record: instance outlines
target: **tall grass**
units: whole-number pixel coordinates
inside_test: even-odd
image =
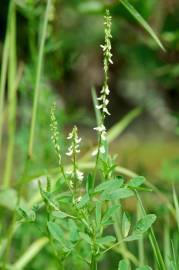
[[[40,41],[39,52],[37,62],[37,67],[35,84],[34,93],[34,98],[33,103],[32,114],[30,130],[29,144],[28,151],[28,155],[30,159],[32,158],[33,154],[33,148],[35,132],[36,118],[38,106],[38,102],[40,89],[40,83],[42,70],[43,64],[43,58],[45,41],[47,33],[47,27],[50,10],[51,4],[51,0],[47,0],[46,11],[44,17],[43,27],[42,28]]]
[[[12,0],[9,6],[8,27],[6,40],[9,52],[8,67],[8,73],[7,80],[8,90],[7,111],[7,118],[8,116],[7,125],[8,133],[7,152],[5,165],[5,169],[3,178],[3,182],[4,186],[8,187],[10,183],[10,181],[12,174],[13,161],[14,151],[15,140],[16,122],[16,104],[17,100],[16,75],[16,65],[17,67],[16,58],[16,7],[15,2],[16,1]]]

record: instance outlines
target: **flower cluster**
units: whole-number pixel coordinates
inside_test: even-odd
[[[78,137],[78,130],[76,126],[75,126],[72,131],[73,132],[70,132],[67,138],[69,140],[71,140],[71,145],[70,145],[66,154],[67,156],[71,156],[72,157],[73,165],[73,169],[71,171],[67,172],[71,177],[72,179],[76,178],[77,180],[82,181],[84,177],[83,172],[80,171],[77,166],[76,160],[76,156],[79,152],[80,153],[79,145],[81,141],[81,138]],[[71,181],[71,186],[73,186],[73,184]]]
[[[99,152],[103,154],[104,152],[105,154],[105,148],[102,144],[101,146],[101,141],[105,141],[106,139],[106,129],[104,125],[104,120],[106,115],[110,115],[110,114],[107,107],[109,103],[109,99],[108,98],[110,91],[108,85],[108,80],[109,76],[108,74],[109,68],[109,64],[112,64],[111,42],[112,35],[111,34],[111,17],[108,10],[107,10],[104,18],[105,34],[105,41],[104,45],[101,45],[102,49],[103,49],[104,61],[104,83],[102,89],[100,93],[101,95],[96,99],[100,102],[99,103],[96,107],[101,113],[101,124],[93,129],[100,133],[100,139]],[[95,150],[92,154],[93,155],[97,155],[99,150]]]
[[[109,75],[108,77],[109,64],[110,64],[114,63],[112,62],[111,43],[111,37],[112,39],[111,30],[111,17],[108,10],[106,12],[106,16],[104,17],[105,33],[105,44],[101,46],[103,50],[104,60],[104,84],[100,93],[101,95],[98,99],[100,103],[100,104],[95,107],[100,110],[101,110],[104,118],[106,114],[109,115],[110,115],[109,110],[108,112],[107,106],[109,102],[108,96],[110,92],[108,85],[108,81]]]
[[[61,164],[61,156],[59,142],[58,143],[59,139],[58,125],[55,114],[56,108],[56,103],[54,103],[51,108],[51,114],[50,112],[51,118],[51,122],[50,126],[51,130],[51,139],[54,145],[55,150],[58,158],[58,162],[60,166]]]

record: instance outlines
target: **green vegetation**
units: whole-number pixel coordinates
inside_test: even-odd
[[[148,19],[157,6],[163,5],[159,1],[123,0],[110,2],[104,1],[62,1],[55,0],[37,1],[29,0],[25,1],[11,0],[4,5],[7,10],[5,31],[1,53],[0,105],[0,270],[42,269],[53,270],[59,269],[98,270],[102,269],[127,270],[179,270],[178,252],[179,248],[179,207],[177,182],[179,174],[178,161],[179,153],[173,160],[167,156],[157,171],[150,167],[150,151],[155,148],[153,142],[145,152],[134,151],[130,139],[135,137],[130,129],[138,119],[148,113],[165,134],[172,134],[172,139],[177,138],[178,128],[178,108],[174,108],[171,115],[163,99],[155,90],[154,82],[149,94],[145,91],[149,84],[150,72],[155,71],[160,84],[175,89],[178,83],[173,80],[178,74],[178,64],[165,60],[169,44],[174,52],[178,53],[178,31],[172,28],[176,16],[166,18],[166,24],[161,35],[149,25]],[[114,110],[116,97],[113,89],[117,88],[113,81],[119,75],[116,60],[119,53],[126,62],[121,73],[127,78],[121,98],[134,102],[129,113],[124,109],[124,118],[118,117],[117,123],[113,113],[119,116],[126,103]],[[91,92],[94,114],[80,107],[81,94],[86,81]],[[120,156],[134,159],[133,164],[135,172],[116,156],[121,151]],[[121,138],[128,146],[125,154],[117,145],[117,139],[123,132],[127,133]],[[119,46],[115,35],[122,30],[122,26],[129,32],[128,36],[123,34]],[[59,86],[75,90],[66,94],[54,92]],[[95,63],[98,56],[103,62],[103,76]],[[93,62],[88,66],[88,60],[85,54],[85,48],[92,56]],[[85,77],[84,67],[89,67],[92,77]],[[145,123],[143,137],[147,140],[148,123]],[[140,167],[140,156],[147,161],[147,166]],[[88,31],[88,41],[84,41],[84,31]],[[102,39],[101,52],[95,50]],[[61,7],[60,20],[55,12]],[[92,87],[94,83],[90,78],[96,78],[96,87]],[[104,21],[104,31],[102,36],[102,17]],[[142,45],[136,44],[139,37]],[[120,26],[117,18],[122,18]],[[95,42],[95,49],[90,51]],[[159,16],[165,16],[158,11]],[[140,92],[134,91],[139,87]],[[101,91],[97,91],[99,84]],[[95,133],[97,138],[92,138]],[[154,139],[158,136],[154,133]],[[157,177],[158,181],[152,180]]]

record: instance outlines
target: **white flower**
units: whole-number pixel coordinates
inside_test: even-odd
[[[103,51],[105,51],[107,47],[104,45],[100,45],[100,47],[101,47]]]
[[[113,63],[113,62],[111,58],[109,58],[109,61],[112,65]]]
[[[108,99],[104,99],[104,104],[107,106],[109,102],[109,100]]]
[[[108,85],[107,85],[103,87],[101,91],[101,93],[103,93],[107,95],[109,95],[110,91]]]
[[[78,153],[80,153],[79,144],[81,142],[81,138],[78,137],[77,128],[78,127],[74,127],[72,131],[73,132],[70,132],[67,138],[67,139],[72,141],[71,145],[69,146],[68,151],[66,154],[68,156],[72,156]]]
[[[106,147],[102,146],[100,148],[100,153],[104,154],[105,152],[105,148]]]
[[[96,109],[100,110],[102,107],[102,105],[96,105]]]
[[[78,204],[81,200],[82,198],[80,195],[77,199]]]
[[[106,131],[106,129],[104,125],[103,124],[99,126],[94,128],[94,130],[99,131],[97,132],[101,132]]]
[[[104,146],[100,146],[99,151],[102,155],[103,154],[105,153],[105,147]],[[96,156],[98,153],[98,149],[96,149],[92,152],[92,156]]]
[[[72,139],[73,135],[72,131],[71,134],[70,132],[67,138],[68,140]]]
[[[107,114],[107,115],[111,115],[110,114],[108,110],[107,107],[104,107],[103,110],[103,112]]]
[[[76,174],[79,181],[82,181],[84,177],[83,171],[82,173],[80,170],[76,170]]]
[[[81,141],[81,138],[75,138],[75,141],[78,145]]]
[[[68,150],[70,151],[66,152],[67,157],[68,156],[72,156],[73,152],[72,150]]]

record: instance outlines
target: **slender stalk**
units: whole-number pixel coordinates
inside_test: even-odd
[[[164,253],[165,263],[168,269],[170,268],[170,260],[171,256],[170,241],[170,225],[169,214],[167,214],[165,218],[164,234]]]
[[[9,262],[9,259],[11,247],[12,240],[14,232],[14,229],[16,221],[16,211],[13,212],[12,221],[8,230],[7,237],[7,242],[4,255],[3,260],[3,269],[1,270],[5,270],[7,269],[6,267]]]
[[[96,257],[93,253],[91,261],[90,270],[97,270],[97,264]]]
[[[12,166],[14,150],[15,135],[16,125],[16,90],[17,90],[15,86],[16,68],[16,9],[14,0],[10,1],[10,11],[9,9],[10,14],[9,19],[10,19],[9,24],[9,57],[8,78],[8,139],[7,154],[5,166],[4,176],[3,181],[3,185],[7,187],[9,186],[9,184],[12,172]]]
[[[31,160],[33,153],[34,136],[35,132],[36,117],[37,113],[37,109],[39,97],[40,86],[40,82],[42,70],[43,60],[44,48],[47,30],[47,26],[49,15],[51,3],[51,0],[47,0],[47,4],[45,13],[43,26],[41,40],[40,45],[38,58],[37,65],[37,71],[36,75],[35,88],[33,104],[32,115],[31,121],[30,134],[28,151],[28,155]]]
[[[1,152],[2,141],[3,125],[3,120],[4,102],[5,91],[6,83],[7,69],[8,63],[9,45],[9,32],[7,29],[4,45],[2,59],[1,75],[0,86],[0,154]],[[8,30],[8,27],[7,28]]]
[[[99,161],[100,153],[101,140],[102,142],[101,137],[101,133],[100,133],[98,141],[97,154],[95,164],[93,176],[92,186],[93,190],[95,186],[95,183],[97,171]]]
[[[92,188],[94,189],[94,188],[96,177],[97,170],[100,156],[100,153],[103,153],[107,150],[101,151],[101,147],[104,147],[102,142],[106,142],[106,129],[104,125],[106,115],[110,115],[107,106],[109,102],[108,97],[110,91],[108,87],[109,75],[109,65],[113,63],[112,61],[111,44],[111,37],[112,39],[111,30],[111,18],[110,14],[108,10],[106,10],[106,14],[104,18],[104,22],[105,40],[104,45],[101,45],[101,46],[103,50],[103,59],[104,79],[103,86],[102,88],[100,97],[97,99],[100,101],[99,105],[96,105],[96,110],[97,108],[100,112],[101,117],[100,121],[99,126],[94,129],[99,132],[98,143],[97,154],[96,158],[94,171],[93,176]]]

